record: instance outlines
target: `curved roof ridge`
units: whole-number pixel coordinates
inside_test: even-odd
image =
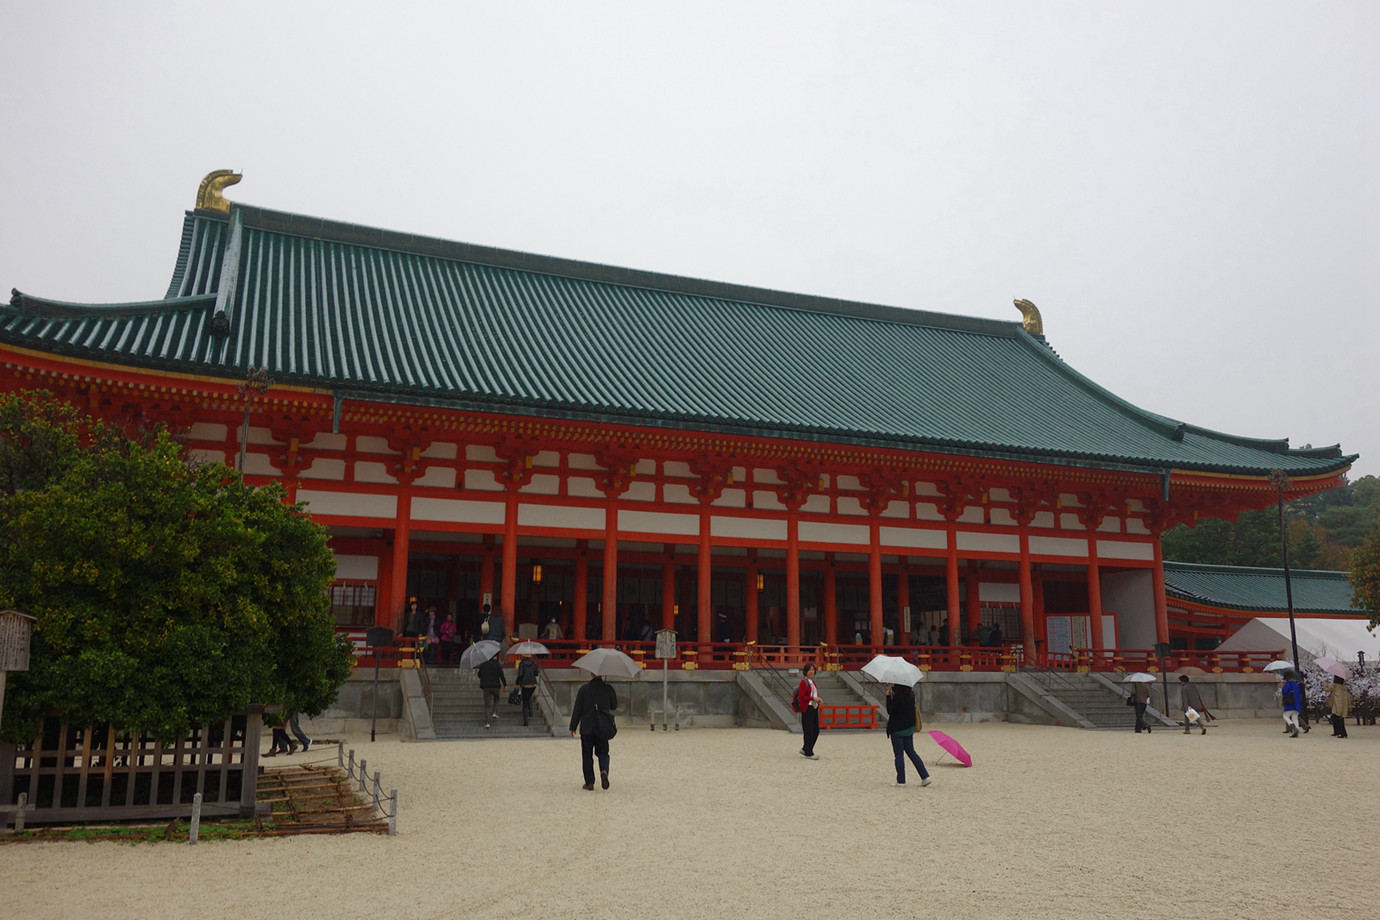
[[[1283,567],[1238,566],[1218,564],[1191,563],[1163,560],[1166,571],[1171,569],[1188,572],[1213,573],[1231,575],[1273,575],[1282,577],[1284,572]],[[1325,577],[1343,579],[1350,579],[1350,573],[1343,571],[1299,569],[1290,567],[1290,577]]]
[[[155,300],[113,303],[76,303],[37,297],[12,289],[12,294],[8,307],[20,316],[51,318],[67,318],[82,319],[151,314],[188,309],[214,306],[216,298],[214,294],[205,294],[163,298]]]
[[[1007,321],[922,310],[691,277],[487,246],[420,235],[239,204],[233,204],[232,210],[241,212],[247,223],[256,229],[305,236],[346,245],[354,245],[565,278],[723,300],[743,305],[787,309],[1009,337],[1022,330],[1020,320]],[[229,217],[202,211],[188,213],[202,219],[226,221]]]

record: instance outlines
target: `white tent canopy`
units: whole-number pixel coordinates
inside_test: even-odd
[[[1356,663],[1358,651],[1363,652],[1368,663],[1380,660],[1380,637],[1370,631],[1368,621],[1357,618],[1325,618],[1295,617],[1295,624],[1301,662],[1325,655],[1347,663]],[[1290,628],[1288,617],[1257,617],[1248,622],[1217,647],[1223,651],[1252,651],[1290,649]]]

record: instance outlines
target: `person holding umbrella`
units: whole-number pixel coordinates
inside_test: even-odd
[[[1135,719],[1134,731],[1139,734],[1143,729],[1147,734],[1152,733],[1151,724],[1144,718],[1150,700],[1150,682],[1132,682],[1132,695]]]
[[[1303,706],[1303,692],[1301,686],[1292,670],[1286,670],[1281,672],[1284,681],[1281,687],[1281,697],[1285,727],[1284,732],[1295,738],[1300,737],[1300,716]]]
[[[896,774],[895,786],[902,787],[906,785],[905,762],[907,756],[919,772],[921,786],[928,786],[932,781],[924,763],[915,750],[913,737],[917,727],[918,718],[914,693],[912,687],[902,684],[893,684],[886,690],[886,708],[888,717],[886,731],[892,745]]]
[[[484,724],[486,729],[491,727],[491,723],[497,719],[497,713],[501,690],[507,686],[506,677],[497,655],[495,654],[478,664],[477,673],[483,694],[484,708]]]
[[[577,729],[580,735],[584,790],[594,790],[594,756],[598,757],[602,789],[609,789],[610,752],[608,739],[598,736],[596,729],[596,710],[601,708],[610,713],[616,711],[618,702],[615,690],[596,672],[591,678],[577,693],[574,703],[569,726],[571,737],[575,737]]]
[[[1345,721],[1350,713],[1351,695],[1344,677],[1338,675],[1333,678],[1332,685],[1328,692],[1326,700],[1330,710],[1330,718],[1333,729],[1333,736],[1345,739],[1348,735]]]
[[[521,692],[522,704],[522,725],[528,725],[532,712],[532,699],[536,689],[538,680],[538,668],[533,658],[529,656],[521,656],[517,667],[515,681]]]

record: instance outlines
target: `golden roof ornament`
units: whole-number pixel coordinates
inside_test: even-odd
[[[1022,326],[1024,330],[1032,335],[1043,336],[1043,324],[1041,315],[1035,304],[1028,300],[1022,299],[1016,299],[1012,302],[1021,312],[1023,316]]]
[[[227,187],[241,181],[242,175],[231,170],[223,169],[208,173],[200,184],[197,195],[196,208],[200,210],[212,210],[226,213],[230,212],[230,202],[221,196],[222,191]]]

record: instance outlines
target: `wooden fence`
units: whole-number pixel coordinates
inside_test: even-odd
[[[195,795],[202,793],[202,815],[254,815],[261,728],[260,711],[250,711],[197,729],[171,745],[160,744],[148,734],[119,731],[109,726],[69,726],[52,716],[45,720],[42,736],[28,744],[0,743],[0,804],[14,807],[22,793],[27,801],[23,820],[27,823],[139,820],[190,816]]]

